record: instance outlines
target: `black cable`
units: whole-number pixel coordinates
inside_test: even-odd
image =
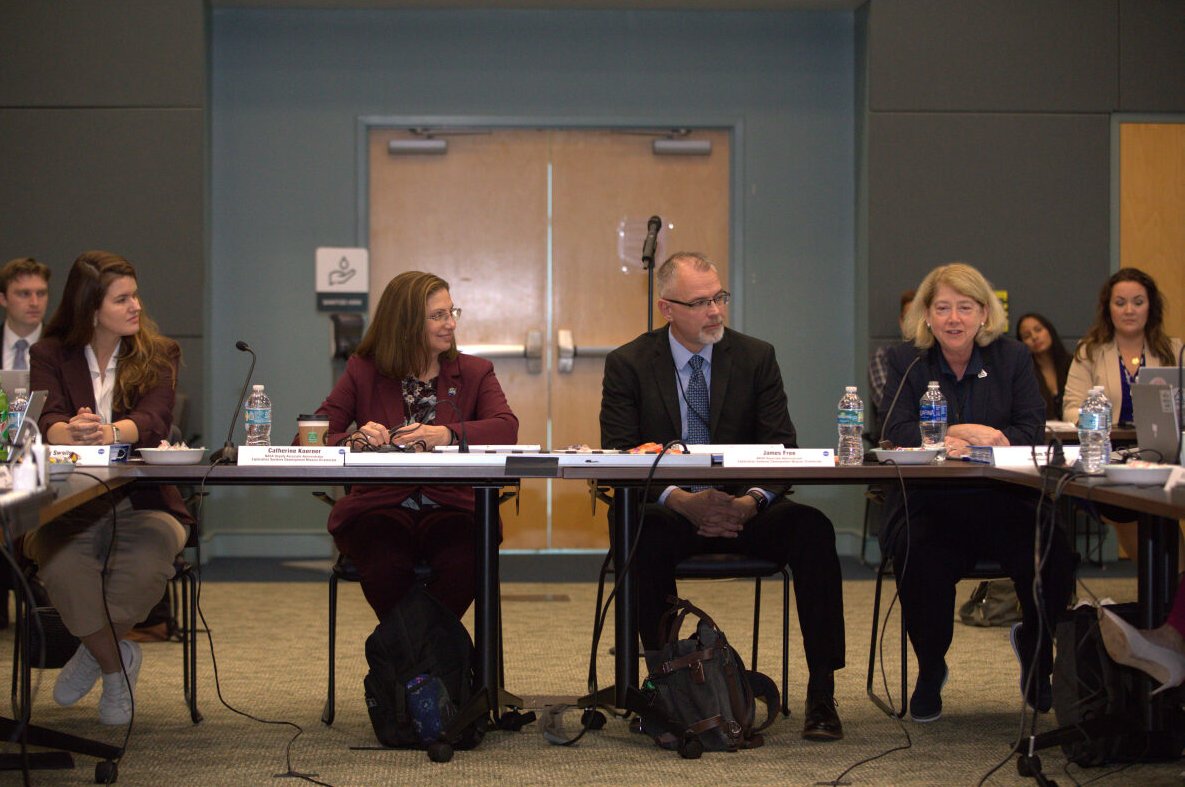
[[[301,726],[291,721],[263,719],[241,710],[231,705],[222,694],[213,638],[212,630],[205,618],[201,605],[201,592],[203,584],[200,571],[201,559],[201,540],[200,535],[195,538],[196,559],[199,567],[194,595],[195,603],[201,623],[205,628],[212,665],[217,696],[222,705],[232,712],[261,724],[293,727],[297,731],[288,741],[285,748],[285,772],[275,776],[295,778],[323,787],[334,787],[330,784],[318,780],[307,774],[295,771],[292,766],[292,749],[294,742],[305,732]],[[223,462],[221,461],[210,466],[202,477],[197,494],[197,510],[195,514],[195,530],[200,533],[201,516],[205,498],[207,480],[213,469]],[[188,636],[196,636],[196,620],[191,622],[195,629]]]
[[[908,567],[910,548],[910,524],[907,489],[900,465],[890,459],[882,462],[895,468],[902,496],[902,502],[905,518],[906,549],[900,572],[894,566],[894,593],[886,610],[879,640],[877,644],[882,685],[889,708],[893,706],[892,694],[888,682],[884,664],[883,645],[891,615],[899,596],[898,586],[904,579]],[[862,759],[852,764],[830,781],[815,783],[819,785],[828,785],[834,787],[845,784],[844,778],[860,766],[876,761],[898,751],[905,751],[912,748],[912,737],[902,717],[892,713],[889,714],[905,736],[906,742]],[[882,565],[886,558],[882,554]],[[902,670],[907,665],[902,664]]]

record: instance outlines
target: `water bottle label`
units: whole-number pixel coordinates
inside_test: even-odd
[[[271,408],[245,408],[245,420],[247,425],[251,425],[262,426],[271,424]]]
[[[863,426],[864,420],[862,410],[856,410],[838,409],[837,422],[839,426]]]
[[[937,421],[946,422],[947,418],[947,407],[945,403],[940,404],[930,403],[923,403],[920,407],[920,421],[925,422],[932,422]]]
[[[1085,431],[1101,430],[1106,428],[1104,415],[1101,413],[1080,411],[1079,418],[1079,429]]]

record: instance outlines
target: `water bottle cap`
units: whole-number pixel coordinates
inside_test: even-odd
[[[847,393],[856,393],[857,391],[857,387],[855,386],[846,386],[845,391]]]
[[[264,390],[264,385],[262,384],[254,384],[252,387],[254,392],[260,392]]]
[[[17,396],[27,395],[27,389],[23,387],[18,387],[14,389],[14,394]]]
[[[938,381],[929,381],[928,386],[928,388],[935,388],[939,387],[939,385]]]

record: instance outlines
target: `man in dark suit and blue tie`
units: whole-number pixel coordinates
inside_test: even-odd
[[[643,335],[612,352],[606,359],[600,420],[603,448],[626,449],[645,442],[665,443],[679,438],[689,443],[742,444],[779,444],[796,447],[796,433],[788,412],[781,374],[771,344],[725,328],[729,295],[723,288],[715,265],[701,254],[678,252],[665,261],[657,273],[658,305],[669,325]],[[834,700],[834,671],[844,666],[844,630],[841,576],[832,523],[818,510],[788,500],[785,489],[741,488],[665,488],[646,501],[645,519],[634,560],[638,586],[640,633],[645,650],[661,648],[658,626],[668,596],[676,593],[674,566],[691,554],[731,552],[784,561],[793,573],[798,614],[809,672],[803,738],[820,742],[844,737]]]
[[[28,350],[40,337],[42,325],[48,302],[50,268],[32,257],[12,259],[0,269],[0,305],[6,312],[3,331],[0,360],[0,369],[28,370]]]

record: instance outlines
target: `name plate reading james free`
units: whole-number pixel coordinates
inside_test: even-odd
[[[347,449],[342,447],[254,446],[240,446],[238,450],[237,465],[242,466],[299,466],[340,467],[344,465],[344,459]]]
[[[732,467],[781,466],[788,467],[835,467],[835,453],[833,449],[775,448],[760,446],[749,448],[737,446],[722,453],[722,465],[727,468]]]

